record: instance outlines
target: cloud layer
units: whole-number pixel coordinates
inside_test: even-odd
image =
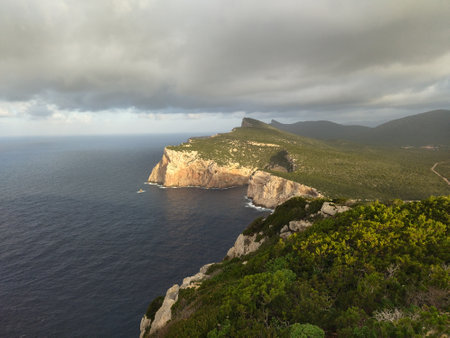
[[[38,118],[52,114],[47,105],[65,110],[96,111],[133,108],[137,111],[204,112],[265,112],[287,116],[301,112],[352,112],[371,111],[387,107],[423,111],[437,107],[448,108],[450,101],[450,2],[442,0],[383,0],[377,1],[291,0],[271,1],[267,0],[225,1],[197,0],[95,0],[2,0],[0,6],[0,99],[6,102],[31,101],[29,115]]]

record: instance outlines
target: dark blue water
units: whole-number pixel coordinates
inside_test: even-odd
[[[222,259],[237,236],[261,212],[245,207],[244,188],[221,190],[208,190],[191,188],[175,189],[162,189],[144,184],[152,167],[160,160],[164,145],[181,143],[188,135],[158,136],[75,137],[57,138],[0,139],[0,337],[66,337],[81,336],[138,337],[140,318],[153,298],[164,293],[175,282],[179,283],[183,277],[196,273],[201,265]],[[135,192],[141,188],[147,191],[141,194]]]

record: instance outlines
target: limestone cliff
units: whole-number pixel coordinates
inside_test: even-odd
[[[246,255],[255,251],[263,244],[266,238],[262,238],[258,241],[256,240],[259,234],[255,234],[251,236],[247,236],[243,234],[240,234],[235,242],[234,246],[229,249],[227,253],[227,257],[231,259],[231,258],[240,257]]]
[[[241,167],[237,164],[230,164],[226,166],[221,166],[212,160],[204,160],[199,156],[197,151],[177,151],[165,148],[164,153],[161,160],[153,169],[148,179],[149,182],[157,183],[169,187],[177,187],[196,186],[208,188],[224,188],[234,186],[241,186],[247,184],[253,169],[249,168]]]
[[[322,196],[317,190],[311,187],[289,180],[261,171],[256,171],[250,178],[248,187],[247,196],[252,199],[254,204],[268,208],[273,208],[282,203],[295,196],[312,197],[317,198]]]
[[[203,280],[210,278],[207,274],[208,268],[215,263],[210,263],[201,267],[198,273],[193,276],[184,278],[181,286],[175,284],[170,288],[167,291],[162,304],[155,314],[154,320],[152,321],[145,315],[142,317],[140,325],[140,338],[143,338],[155,333],[166,325],[172,318],[172,306],[177,302],[180,289],[198,288]]]
[[[148,179],[149,182],[156,183],[169,187],[186,187],[191,186],[209,188],[225,188],[235,186],[240,186],[248,184],[247,196],[252,199],[254,204],[268,208],[274,208],[278,205],[295,196],[312,197],[323,197],[316,189],[261,171],[254,172],[254,168],[243,167],[236,163],[230,163],[227,165],[218,165],[215,161],[202,159],[197,151],[179,151],[165,148],[162,158],[159,162],[153,169]]]

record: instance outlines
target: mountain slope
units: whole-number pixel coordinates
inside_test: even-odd
[[[324,140],[333,140],[337,139],[346,140],[356,140],[366,133],[371,133],[371,127],[357,126],[348,126],[328,121],[311,121],[299,122],[291,124],[284,124],[272,119],[270,125],[284,131],[285,131],[303,136],[313,138]]]
[[[441,144],[450,145],[450,110],[437,110],[428,112],[390,121],[374,128],[370,142],[374,143],[377,141],[381,144],[408,145],[418,146],[431,145],[437,145]]]
[[[327,121],[309,121],[286,124],[273,120],[270,125],[279,129],[307,137],[325,140],[344,140],[353,142],[377,145],[412,146],[441,145],[450,145],[450,110],[435,110],[390,121],[373,128],[361,126],[347,126]]]

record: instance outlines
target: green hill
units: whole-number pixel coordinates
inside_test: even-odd
[[[399,147],[379,147],[343,142],[329,142],[303,137],[282,131],[260,121],[249,119],[243,119],[243,127],[233,129],[230,133],[220,134],[209,138],[193,139],[189,142],[169,148],[181,151],[197,150],[202,158],[213,160],[222,165],[234,163],[244,166],[262,169],[272,173],[316,188],[330,197],[342,197],[366,199],[387,199],[398,198],[415,200],[425,198],[431,195],[445,195],[450,193],[449,185],[430,170],[434,163],[450,161],[450,152],[448,147],[431,150],[417,148],[403,149]],[[286,167],[285,171],[280,170],[274,171],[269,168]],[[285,162],[286,157],[290,159],[290,163]],[[440,169],[446,169],[444,162]],[[289,171],[287,165],[292,165]]]
[[[360,142],[364,136],[372,132],[372,128],[363,126],[353,125],[343,125],[328,121],[310,121],[298,122],[291,124],[284,124],[272,119],[270,125],[278,129],[303,136],[323,140],[344,140],[356,142]]]
[[[280,228],[291,220],[310,219],[321,207],[323,200],[308,201],[301,198],[294,198],[280,206],[269,217],[255,220],[244,233],[257,233],[268,238],[257,251],[249,255],[215,264],[206,273],[211,277],[202,283],[200,287],[181,290],[177,301],[172,308],[172,320],[156,335],[170,337],[322,337],[326,336],[355,337],[446,337],[449,333],[449,270],[450,256],[449,225],[450,197],[438,197],[418,202],[404,203],[398,200],[388,205],[377,203],[356,206],[351,210],[330,218],[315,217],[315,223],[303,232],[296,233],[285,240],[279,238]],[[151,319],[162,300],[158,297],[149,307],[147,315]]]
[[[311,121],[299,122],[291,124],[285,124],[272,120],[271,125],[281,130],[308,137],[324,140],[343,140],[360,143],[378,145],[415,146],[438,145],[450,145],[450,110],[435,110],[390,121],[373,128],[361,126],[348,126],[326,121]]]

